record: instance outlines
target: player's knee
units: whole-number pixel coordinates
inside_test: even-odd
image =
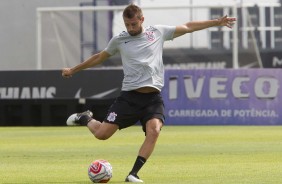
[[[110,138],[110,136],[106,134],[102,133],[96,133],[94,136],[99,140],[106,140]]]
[[[106,140],[110,138],[118,129],[118,126],[115,124],[105,123],[101,123],[99,127],[96,129],[94,133],[93,133],[96,138],[100,140]]]
[[[146,132],[146,134],[152,137],[157,138],[159,135],[161,130],[161,126],[157,126],[153,125],[154,126],[150,125],[152,126],[148,126]]]
[[[155,128],[151,128],[153,129],[147,129],[146,133],[146,137],[150,139],[149,140],[153,141],[151,142],[156,142],[159,136],[160,132],[161,131]]]

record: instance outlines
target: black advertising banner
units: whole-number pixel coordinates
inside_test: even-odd
[[[121,85],[123,78],[123,74],[122,70],[98,70],[88,70],[82,71],[76,74],[70,78],[63,78],[61,75],[61,71],[0,71],[0,99],[72,99],[76,98],[78,99],[82,98],[91,99],[111,99],[117,97],[121,89]]]
[[[282,52],[280,51],[275,51],[269,50],[269,51],[261,53],[261,57],[263,64],[264,68],[282,68]]]

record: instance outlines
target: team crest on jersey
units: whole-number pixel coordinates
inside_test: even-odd
[[[114,122],[116,118],[117,114],[114,112],[112,112],[108,115],[107,120],[110,122]]]
[[[145,34],[146,36],[148,41],[154,41],[155,40],[155,36],[153,31],[146,31]]]

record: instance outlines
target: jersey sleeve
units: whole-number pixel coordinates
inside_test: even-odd
[[[165,40],[173,40],[173,36],[176,29],[176,26],[160,25],[155,25],[156,28],[162,33],[164,41]]]
[[[109,42],[107,46],[104,50],[105,51],[111,55],[112,55],[116,54],[118,50],[117,43],[117,37],[112,37],[112,38]]]

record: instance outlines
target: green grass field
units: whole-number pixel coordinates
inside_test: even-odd
[[[154,184],[231,184],[263,184],[282,183],[282,126],[165,126],[162,130],[157,146],[153,154],[139,173],[140,177],[147,183]],[[131,168],[139,148],[145,137],[139,125],[118,132],[110,139],[106,141],[96,140],[85,127],[0,127],[0,183],[11,184],[44,184],[49,183],[62,184],[66,183],[71,184],[90,184],[87,173],[87,169],[92,160],[102,158],[107,160],[113,165],[113,177],[109,183],[123,183],[125,177]]]

